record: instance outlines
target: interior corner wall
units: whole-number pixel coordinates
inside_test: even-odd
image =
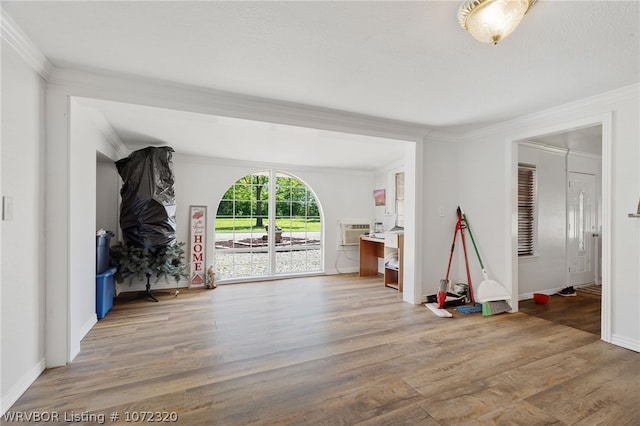
[[[511,219],[507,214],[505,207],[510,195],[505,193],[505,182],[510,170],[510,165],[507,159],[504,136],[490,136],[482,139],[464,140],[460,142],[459,163],[459,201],[464,209],[477,245],[484,267],[490,279],[495,280],[510,288],[511,279],[508,279],[511,269],[511,259],[505,259],[505,224],[511,224]],[[468,252],[473,288],[477,288],[483,277],[479,263],[472,248]]]
[[[418,265],[422,265],[422,299],[438,290],[440,280],[445,277],[457,216],[456,210],[459,204],[458,191],[459,184],[458,171],[459,146],[456,140],[440,140],[434,137],[426,136],[423,146],[423,180],[422,184],[423,200],[421,211],[422,215],[416,219],[422,222],[423,232],[422,236],[423,252],[422,259],[416,259]],[[452,282],[467,281],[465,275],[459,276],[456,266],[460,258],[460,253],[456,253],[450,277]],[[456,244],[460,245],[459,238]]]
[[[0,296],[1,303],[0,390],[0,410],[3,414],[20,396],[45,368],[45,287],[44,218],[44,161],[45,149],[44,126],[45,82],[19,56],[3,39],[1,48],[2,54],[1,86],[2,98],[1,144],[2,196],[11,198],[13,205],[12,219],[2,220]]]
[[[96,230],[103,229],[106,231],[110,231],[114,234],[113,241],[117,241],[120,235],[119,222],[119,190],[121,183],[114,161],[100,156],[96,165]]]
[[[534,256],[519,259],[519,295],[521,299],[524,294],[528,298],[532,297],[533,292],[548,292],[557,290],[566,286],[566,174],[565,153],[521,144],[518,148],[518,162],[536,165],[537,209],[537,238]]]

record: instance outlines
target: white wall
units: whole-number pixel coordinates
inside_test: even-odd
[[[115,242],[120,236],[119,222],[119,190],[121,186],[121,182],[114,161],[107,159],[100,154],[96,167],[96,228],[112,232],[116,235],[111,239]]]
[[[611,184],[611,197],[612,201],[611,220],[613,224],[611,231],[611,253],[612,263],[610,272],[611,288],[611,299],[602,301],[614,307],[611,319],[611,342],[640,352],[640,218],[629,218],[628,214],[636,211],[640,194],[640,127],[637,122],[640,115],[640,86],[635,85],[633,95],[615,102],[611,102],[597,106],[601,109],[614,111],[612,168]],[[603,187],[605,183],[603,174]],[[608,273],[603,269],[603,274]],[[606,239],[608,235],[602,235]]]
[[[1,144],[2,195],[13,198],[13,219],[2,221],[1,279],[1,328],[0,411],[4,412],[27,388],[45,367],[45,352],[44,313],[45,309],[44,268],[44,158],[45,152],[44,139],[44,81],[2,39],[2,111]]]
[[[553,150],[521,144],[518,148],[518,162],[536,165],[537,201],[537,237],[534,256],[518,257],[519,267],[519,299],[532,297],[533,292],[542,292],[551,293],[566,286],[566,158],[566,152],[562,150]]]
[[[107,138],[92,120],[88,110],[71,98],[70,105],[71,121],[70,119],[69,182],[70,201],[69,210],[69,238],[74,244],[70,244],[69,267],[70,274],[69,287],[69,352],[70,361],[80,352],[80,341],[97,321],[95,309],[96,292],[95,279],[96,245],[95,234],[97,229],[96,218],[96,185],[97,172],[96,151],[111,158],[116,155]]]
[[[71,106],[69,186],[71,194],[78,194],[70,198],[69,227],[69,239],[75,243],[70,245],[69,262],[70,279],[69,284],[69,302],[70,310],[69,314],[70,360],[80,351],[80,341],[97,320],[95,310],[95,258],[96,204],[95,200],[96,172],[95,149],[91,139],[96,136],[89,120],[78,118],[82,111],[73,101]]]
[[[421,189],[423,196],[423,205],[417,216],[416,220],[422,222],[423,230],[422,234],[423,252],[422,258],[415,261],[421,266],[423,276],[421,292],[423,298],[437,292],[440,280],[445,278],[457,217],[456,209],[460,204],[458,191],[459,183],[459,168],[458,164],[459,148],[457,139],[439,137],[431,134],[425,139],[422,159],[424,172]],[[457,251],[454,255],[450,276],[452,282],[467,282],[465,270],[458,267],[463,257],[459,236],[456,242]]]

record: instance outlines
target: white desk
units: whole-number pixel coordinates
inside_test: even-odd
[[[384,273],[384,285],[398,290],[403,292],[403,273],[402,269],[403,261],[403,233],[390,232],[385,234],[385,238],[374,238],[367,236],[360,236],[360,251],[359,256],[360,260],[359,273],[361,277],[378,275],[378,258],[383,258],[391,252],[396,250],[398,253],[399,267],[396,269],[385,266]]]

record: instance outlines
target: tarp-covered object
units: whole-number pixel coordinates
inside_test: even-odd
[[[123,181],[121,192],[122,201],[120,211],[120,225],[123,232],[123,239],[127,245],[146,248],[156,248],[172,246],[176,243],[176,236],[174,180],[172,162],[173,149],[169,147],[148,147],[131,153],[128,157],[116,162],[117,170]]]

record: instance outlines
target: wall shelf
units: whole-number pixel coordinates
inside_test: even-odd
[[[401,292],[403,291],[403,273],[402,269],[403,259],[403,233],[385,233],[385,241],[384,245],[385,249],[385,258],[392,253],[398,256],[398,268],[385,264],[384,275],[384,285],[387,287],[393,288]]]

